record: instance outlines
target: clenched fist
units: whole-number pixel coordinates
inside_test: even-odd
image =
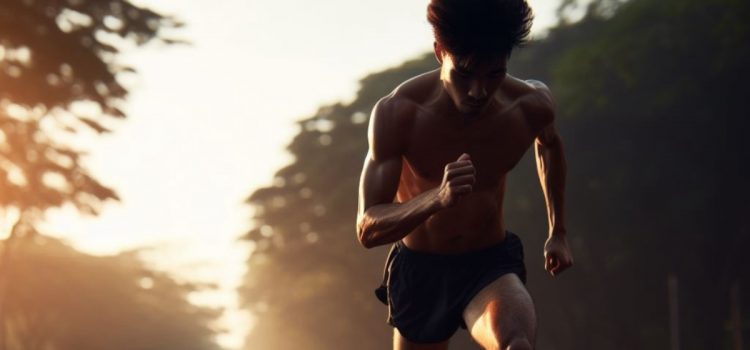
[[[545,243],[544,250],[545,263],[544,265],[545,269],[553,276],[557,276],[562,272],[573,265],[573,259],[570,248],[564,235],[551,235]]]
[[[472,192],[475,181],[475,169],[469,155],[464,153],[454,162],[450,163],[445,166],[443,179],[438,192],[439,200],[442,207],[447,208],[455,205],[460,198]]]

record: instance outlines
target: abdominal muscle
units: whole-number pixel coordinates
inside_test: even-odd
[[[455,254],[478,250],[503,241],[505,237],[505,230],[502,215],[502,204],[504,192],[504,178],[500,185],[489,188],[477,189],[473,192],[461,198],[455,206],[443,210],[433,215],[401,240],[410,249],[418,251],[443,254]],[[402,202],[420,193],[409,194],[399,191],[398,199]]]

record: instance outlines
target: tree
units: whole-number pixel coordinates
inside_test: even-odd
[[[109,131],[106,122],[126,116],[119,108],[127,95],[127,90],[117,78],[134,70],[117,62],[117,52],[127,45],[141,45],[153,40],[170,43],[175,41],[164,37],[163,31],[181,26],[177,20],[134,5],[125,0],[98,1],[82,0],[56,1],[24,0],[11,0],[0,3],[0,86],[0,136],[0,176],[0,208],[16,208],[23,213],[42,210],[71,203],[84,213],[96,214],[102,201],[117,198],[115,192],[92,178],[81,162],[82,152],[71,147],[70,137],[85,132],[104,133]]]
[[[6,300],[7,293],[18,291],[11,278],[25,278],[13,273],[12,263],[19,261],[11,255],[15,247],[23,247],[40,234],[32,226],[43,219],[45,210],[71,204],[84,214],[97,215],[104,201],[118,199],[115,191],[92,177],[82,162],[86,152],[74,147],[73,138],[83,134],[99,135],[110,131],[109,122],[126,117],[120,108],[127,96],[127,87],[121,83],[122,78],[136,70],[117,61],[121,49],[142,45],[154,41],[170,44],[180,41],[168,37],[165,33],[182,25],[176,19],[133,4],[127,0],[7,0],[0,3],[0,84],[3,88],[0,92],[0,208],[6,220],[16,218],[16,224],[3,244],[0,259],[0,348],[6,348],[6,332],[18,319],[6,324],[8,317],[32,317],[22,314],[30,310],[14,309]],[[19,337],[20,328],[11,328],[10,337]]]
[[[80,253],[57,240],[40,235],[21,242],[12,257],[12,267],[7,271],[13,283],[8,286],[6,316],[10,335],[3,349],[12,350],[73,349],[153,350],[162,349],[197,350],[219,350],[214,341],[215,331],[206,326],[218,317],[221,310],[212,310],[192,305],[186,300],[187,295],[201,286],[177,283],[165,274],[152,271],[143,265],[137,257],[137,251],[122,253],[116,256],[96,257]]]

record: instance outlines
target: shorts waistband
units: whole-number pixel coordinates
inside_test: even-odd
[[[504,240],[498,243],[476,250],[453,254],[444,254],[418,251],[408,248],[400,239],[396,244],[398,250],[398,254],[403,256],[413,263],[438,264],[456,265],[481,261],[491,258],[496,258],[507,251],[506,246],[512,244],[519,242],[519,238],[512,232],[506,230],[506,236]]]

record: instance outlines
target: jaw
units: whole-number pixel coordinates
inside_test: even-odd
[[[484,103],[476,107],[470,106],[469,106],[462,104],[456,105],[456,109],[463,115],[470,116],[477,116],[481,114],[486,110],[489,105],[489,101],[485,101]]]

